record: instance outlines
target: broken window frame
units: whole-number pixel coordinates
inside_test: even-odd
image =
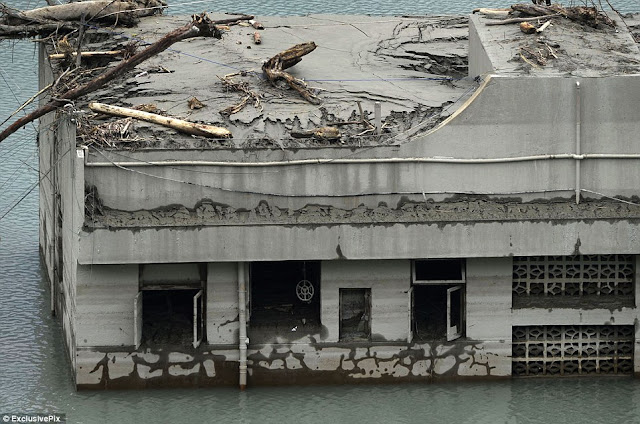
[[[447,288],[447,341],[452,341],[462,337],[464,325],[464,307],[465,303],[464,298],[464,291],[462,285],[456,285],[451,287]],[[454,322],[453,315],[454,310],[452,307],[452,294],[458,290],[460,294],[458,309],[458,314],[460,314]],[[459,323],[459,327],[452,324],[457,321]]]
[[[197,282],[193,281],[190,282],[169,284],[157,283],[149,283],[142,280],[142,263],[139,268],[139,283],[138,292],[134,298],[133,306],[134,310],[134,328],[133,343],[135,349],[139,349],[142,343],[144,318],[143,313],[143,293],[146,291],[164,291],[187,290],[199,290],[193,297],[193,336],[192,347],[198,348],[204,339],[206,318],[205,301],[205,293],[206,281],[204,280],[203,273],[204,268],[199,264],[201,276],[201,280]]]

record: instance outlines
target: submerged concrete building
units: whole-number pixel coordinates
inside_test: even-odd
[[[91,98],[143,109],[153,108],[194,121],[214,123],[232,130],[233,139],[212,141],[145,123],[100,124],[81,103],[41,119],[40,152],[41,249],[51,282],[52,308],[62,320],[73,375],[78,388],[238,385],[349,382],[433,381],[442,378],[632,374],[640,372],[638,285],[640,245],[640,154],[637,135],[640,129],[640,51],[626,28],[595,30],[559,19],[541,35],[523,35],[517,26],[487,26],[487,17],[435,17],[424,18],[319,16],[263,19],[262,45],[251,45],[252,28],[233,26],[220,40],[194,39],[179,43]],[[258,71],[262,61],[293,44],[313,39],[319,47],[290,71],[318,89],[319,105],[308,103],[294,91],[265,82]],[[150,41],[183,21],[173,17],[147,19],[126,34],[106,40],[97,33],[89,47],[110,49],[132,35]],[[290,134],[335,125],[342,133],[338,139],[297,139]],[[41,51],[41,85],[54,81],[61,69]],[[240,94],[217,79],[227,70],[247,89]],[[236,103],[249,95],[244,109],[220,115],[219,110]],[[190,109],[187,101],[195,96],[205,107]],[[375,128],[374,109],[380,104],[380,124]]]

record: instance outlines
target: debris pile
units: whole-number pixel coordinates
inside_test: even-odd
[[[521,32],[531,36],[523,38],[517,54],[518,59],[533,68],[540,69],[563,56],[565,61],[573,61],[567,57],[566,46],[567,37],[572,37],[580,40],[585,39],[586,34],[601,34],[605,36],[600,38],[608,41],[612,49],[620,49],[622,54],[627,51],[622,47],[615,47],[615,35],[619,32],[616,28],[621,21],[626,26],[624,19],[615,9],[611,8],[619,17],[614,20],[605,11],[596,7],[580,6],[565,7],[559,4],[551,4],[547,1],[545,6],[540,0],[531,4],[514,4],[504,9],[475,9],[473,13],[478,13],[488,18],[484,21],[486,26],[513,25],[518,25]],[[562,44],[559,40],[558,34],[563,34]]]

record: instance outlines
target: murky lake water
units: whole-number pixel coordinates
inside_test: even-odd
[[[561,422],[594,423],[640,422],[640,381],[626,378],[546,380],[518,380],[454,384],[382,386],[345,386],[289,388],[252,388],[243,394],[233,388],[225,389],[75,393],[63,346],[60,323],[49,315],[49,291],[40,271],[38,247],[38,202],[37,149],[34,126],[29,125],[0,144],[0,297],[0,412],[58,412],[67,414],[68,422],[229,422],[252,423],[382,422],[399,423],[556,423]],[[271,14],[337,13],[346,14],[418,14],[467,13],[477,6],[496,7],[510,4],[506,1],[430,0],[418,4],[407,0],[364,1],[308,0],[301,2],[248,0],[241,4],[225,0],[220,2],[191,2],[172,9],[171,13],[188,13],[210,10]],[[37,91],[36,44],[30,41],[1,41],[0,46],[0,120],[4,120],[21,104]],[[639,0],[616,0],[614,4],[623,12],[640,11]],[[22,10],[42,5],[34,0],[12,0],[8,3]]]

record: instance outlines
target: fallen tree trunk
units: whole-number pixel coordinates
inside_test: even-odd
[[[111,51],[86,51],[80,53],[82,59],[83,58],[108,57],[123,55],[125,53],[121,50],[113,50]],[[48,59],[61,59],[65,58],[68,54],[60,53],[55,54],[50,54]],[[77,57],[77,52],[71,52],[70,55],[74,57]]]
[[[231,132],[227,129],[210,125],[196,123],[152,113],[121,107],[93,102],[89,104],[89,108],[95,112],[124,117],[129,117],[165,126],[187,134],[212,138],[232,138]]]
[[[212,36],[220,39],[220,33],[215,27],[213,22],[204,14],[194,17],[192,22],[167,34],[155,43],[109,70],[97,78],[79,87],[67,91],[57,96],[51,101],[27,115],[17,120],[0,133],[0,142],[23,126],[40,117],[71,101],[88,94],[102,87],[112,80],[122,75],[147,59],[165,50],[178,41],[197,36]]]
[[[134,2],[106,0],[98,0],[94,1],[86,1],[49,6],[25,11],[21,12],[27,19],[67,21],[79,21],[84,15],[86,20],[99,19],[103,17],[108,16],[115,20],[118,14],[132,14],[133,9],[138,8]]]
[[[273,83],[280,79],[285,80],[291,88],[295,90],[307,100],[311,103],[316,104],[320,103],[316,96],[309,89],[307,85],[303,80],[296,78],[283,70],[288,69],[301,61],[303,56],[310,53],[315,50],[316,46],[314,42],[306,42],[294,46],[276,55],[263,64],[262,68],[268,79]]]

